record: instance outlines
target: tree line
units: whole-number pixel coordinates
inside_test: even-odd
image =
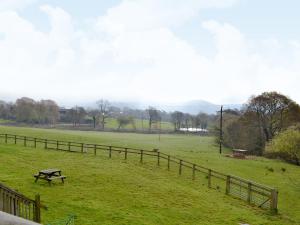
[[[218,139],[217,141],[222,143],[226,146],[231,148],[247,150],[254,154],[261,155],[265,155],[275,157],[280,157],[297,164],[300,164],[300,134],[297,136],[300,129],[295,129],[300,122],[300,106],[288,97],[282,94],[275,92],[265,92],[259,95],[251,97],[241,110],[225,110],[223,116],[223,121],[224,127],[222,140]],[[291,132],[297,134],[293,136],[299,137],[299,140],[295,140],[291,141],[290,136]],[[295,145],[292,147],[289,145]]]
[[[108,119],[114,119],[115,123],[115,129],[119,130],[129,126],[132,130],[137,130],[136,121],[139,120],[143,124],[141,129],[151,131],[161,129],[161,124],[165,122],[173,123],[175,133],[179,131],[183,128],[195,128],[208,129],[209,124],[213,124],[216,119],[216,115],[210,115],[203,113],[196,115],[180,112],[181,111],[169,112],[163,111],[150,106],[146,109],[134,109],[127,107],[120,108],[115,106],[107,100],[103,99],[97,100],[95,108],[85,108],[78,105],[68,109],[60,107],[58,105],[54,100],[44,100],[36,101],[30,98],[23,97],[12,103],[10,102],[0,101],[0,118],[23,123],[47,125],[48,124],[54,125],[58,123],[61,124],[72,124],[73,127],[77,127],[88,124],[95,129],[107,129]]]

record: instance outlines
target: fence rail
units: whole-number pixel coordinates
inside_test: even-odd
[[[190,170],[190,173],[193,180],[197,179],[207,184],[207,187],[223,191],[226,194],[244,200],[250,204],[277,212],[278,194],[277,189],[260,184],[238,177],[222,173],[184,160],[164,153],[157,150],[148,150],[116,146],[109,145],[95,144],[68,141],[56,140],[7,134],[0,134],[0,139],[7,143],[12,143],[16,144],[21,142],[25,146],[30,146],[36,148],[38,144],[46,149],[52,149],[73,152],[98,154],[98,150],[107,152],[110,159],[113,152],[123,153],[125,161],[127,159],[129,154],[134,154],[139,155],[140,162],[143,162],[145,156],[149,156],[156,158],[158,167],[162,162],[163,159],[166,164],[169,171],[172,163],[178,165],[178,171],[179,175],[183,175],[183,169],[186,168]]]
[[[21,194],[16,191],[11,189],[0,183],[0,211],[1,211],[26,219],[40,223],[41,222],[40,211],[40,196],[38,195],[35,196],[35,200],[33,200]]]

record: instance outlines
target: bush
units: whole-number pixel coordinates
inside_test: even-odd
[[[266,153],[267,155],[276,156],[293,163],[300,165],[300,131],[296,129],[290,129],[278,134],[266,147]]]

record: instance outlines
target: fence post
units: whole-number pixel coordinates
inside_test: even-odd
[[[27,137],[25,135],[24,137],[24,145],[26,148],[27,143],[26,140],[27,142]]]
[[[182,160],[180,160],[179,165],[179,175],[181,175],[182,171]]]
[[[56,144],[56,149],[58,150],[59,145],[59,141],[57,139]]]
[[[34,138],[34,148],[36,148],[36,138]]]
[[[248,192],[247,201],[250,205],[251,201],[251,199],[252,195],[251,197],[252,193],[252,184],[250,181],[248,184]]]
[[[38,193],[35,197],[35,212],[34,221],[38,223],[42,222],[41,221],[40,206],[40,196]]]
[[[113,157],[112,156],[112,146],[109,146],[109,158]]]
[[[47,149],[47,139],[44,139],[45,143],[45,149]]]
[[[231,179],[230,175],[227,175],[226,182],[226,194],[229,195],[230,193],[230,179]]]
[[[197,165],[193,164],[193,168],[192,171],[193,169],[192,175],[192,179],[195,180],[195,176],[196,166]]]
[[[277,213],[277,212],[278,208],[277,210],[278,195],[278,191],[276,189],[272,189],[270,199],[270,208],[273,212]]]
[[[71,144],[72,143],[68,142],[68,150],[71,151]]]
[[[17,142],[17,137],[18,136],[14,135],[14,141],[15,145]]]
[[[212,172],[210,168],[208,171],[208,187],[211,188],[211,172]]]
[[[159,167],[160,163],[160,152],[157,152],[157,164]]]
[[[94,147],[94,154],[96,157],[96,149],[97,149],[95,144]]]
[[[143,163],[143,150],[141,150],[140,155],[140,162]]]
[[[82,142],[81,144],[81,153],[83,153],[83,148],[84,144]]]
[[[125,160],[127,160],[127,148],[125,148]]]
[[[7,145],[7,134],[5,134],[5,142]]]
[[[168,155],[168,164],[167,165],[169,171],[170,169],[170,155]]]

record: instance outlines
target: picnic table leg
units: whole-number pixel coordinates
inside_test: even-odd
[[[35,180],[35,184],[39,178],[39,176],[37,176]]]

